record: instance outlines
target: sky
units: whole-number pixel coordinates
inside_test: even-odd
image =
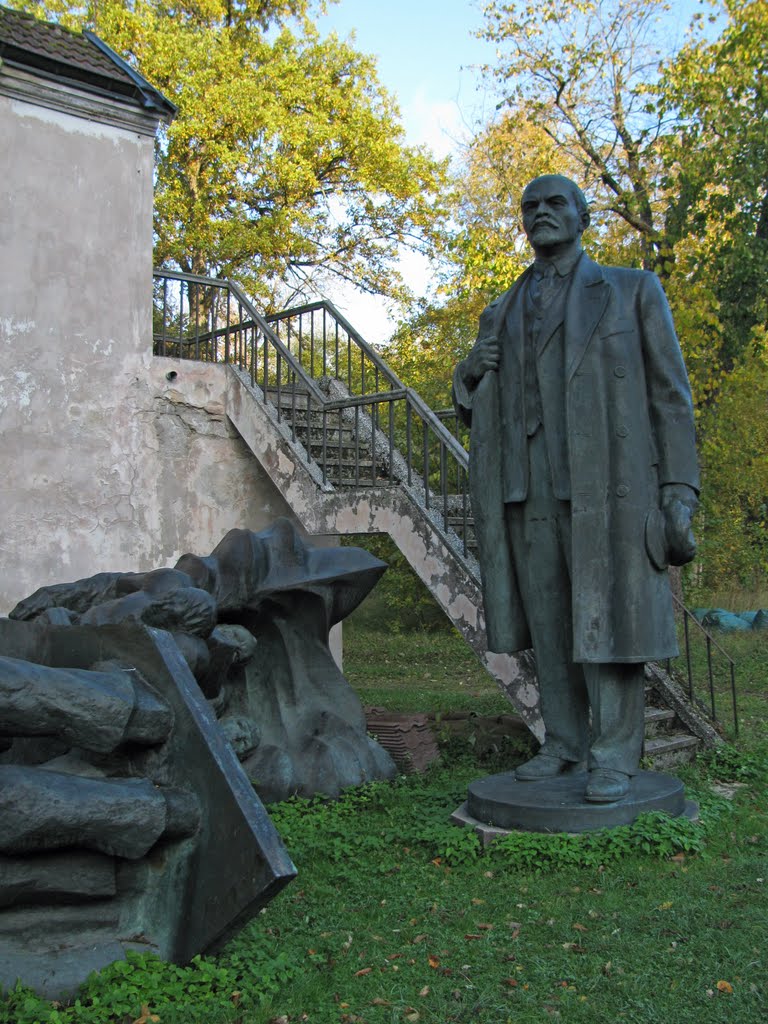
[[[473,36],[483,25],[479,5],[468,0],[342,0],[329,6],[328,14],[316,20],[322,34],[334,31],[343,39],[354,33],[356,49],[376,57],[379,80],[397,100],[409,144],[427,144],[436,156],[442,157],[457,151],[459,144],[470,136],[472,126],[487,117],[493,104],[483,88],[478,66],[493,59],[493,46]],[[359,293],[336,284],[328,284],[328,295],[369,342],[378,343],[389,337],[397,323],[396,310],[384,300]],[[425,259],[407,253],[401,263],[401,271],[417,295],[425,294],[430,288],[430,268]]]
[[[356,46],[360,51],[376,56],[380,81],[398,99],[409,142],[428,144],[439,157],[453,150],[455,140],[467,131],[482,109],[482,96],[477,87],[481,77],[476,67],[493,59],[493,46],[473,35],[484,25],[479,4],[466,0],[342,0],[329,6],[328,15],[317,20],[322,32],[334,30],[344,39],[354,32]]]
[[[495,46],[475,36],[484,25],[481,0],[341,0],[328,6],[328,14],[317,19],[317,27],[323,34],[334,31],[343,39],[354,33],[356,49],[376,57],[379,80],[398,102],[408,143],[428,145],[436,156],[442,157],[460,151],[461,142],[470,139],[473,129],[491,118],[497,100],[478,69],[484,63],[494,64]],[[369,342],[378,343],[390,338],[397,322],[396,310],[380,298],[362,295],[347,287],[329,283],[326,297],[335,303]],[[665,18],[668,40],[681,42],[694,10],[702,8],[699,0],[675,0]],[[425,259],[407,253],[401,263],[401,271],[417,296],[429,292],[431,271]]]

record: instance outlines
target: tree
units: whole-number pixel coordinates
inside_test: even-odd
[[[637,233],[644,267],[661,268],[670,246],[664,213],[670,199],[660,191],[660,155],[657,142],[666,129],[665,118],[649,99],[648,88],[655,78],[663,51],[659,41],[658,20],[668,6],[661,0],[517,0],[509,4],[493,0],[486,9],[487,23],[485,37],[499,46],[500,62],[487,72],[498,82],[505,103],[526,108],[527,116],[548,135],[559,152],[582,172],[577,175],[598,201],[596,212],[618,215]]]
[[[157,262],[192,273],[234,277],[269,306],[284,302],[298,292],[310,292],[331,274],[367,291],[402,297],[406,291],[394,265],[402,245],[431,252],[439,234],[442,212],[439,199],[446,169],[423,149],[406,146],[395,103],[377,81],[374,61],[334,36],[322,40],[312,23],[310,0],[91,0],[86,4],[64,0],[12,0],[15,7],[25,7],[73,28],[90,27],[179,107],[177,119],[160,135],[156,156],[155,225]]]
[[[722,334],[721,363],[729,371],[750,349],[755,328],[768,325],[768,295],[764,286],[768,275],[768,68],[768,8],[762,0],[724,0],[728,19],[720,36],[713,41],[695,37],[666,64],[656,90],[659,110],[667,117],[674,111],[679,122],[676,132],[665,137],[663,151],[669,191],[682,180],[690,202],[677,212],[684,215],[678,230],[687,247],[687,280],[694,282],[707,278],[718,306]]]
[[[704,480],[699,578],[713,588],[730,572],[746,582],[755,572],[768,572],[767,548],[761,538],[768,523],[768,460],[764,459],[767,388],[765,345],[768,263],[768,93],[765,74],[768,57],[768,9],[763,0],[727,0],[711,9],[722,17],[716,39],[707,20],[699,17],[685,46],[662,62],[656,22],[666,7],[660,0],[543,0],[507,3],[494,0],[487,9],[487,36],[499,46],[499,63],[489,71],[502,89],[501,115],[473,140],[455,187],[454,211],[458,227],[451,245],[452,269],[443,285],[444,306],[421,311],[394,338],[393,355],[408,383],[408,366],[429,365],[424,385],[445,395],[452,366],[473,340],[477,315],[484,304],[507,287],[529,260],[517,216],[522,187],[536,174],[559,170],[577,180],[592,201],[593,221],[585,242],[601,262],[654,268],[664,279],[686,359],[697,412]]]

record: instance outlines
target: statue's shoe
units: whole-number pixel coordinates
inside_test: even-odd
[[[535,781],[555,777],[571,766],[571,762],[555,756],[551,756],[543,753],[538,753],[531,759],[517,767],[515,771],[515,778],[519,781]]]
[[[630,777],[623,772],[617,770],[605,768],[596,768],[589,772],[589,779],[585,794],[586,801],[605,803],[619,801],[628,793],[630,786]]]

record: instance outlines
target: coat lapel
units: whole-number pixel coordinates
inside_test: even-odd
[[[522,318],[522,304],[517,301],[531,272],[530,265],[507,292],[503,294],[499,303],[495,323],[495,335],[500,338],[506,330],[507,319],[510,314],[515,318],[518,310]]]
[[[604,278],[601,268],[584,254],[576,266],[566,302],[565,321],[566,381],[569,382],[578,368],[588,345],[606,309],[610,292],[610,287]]]

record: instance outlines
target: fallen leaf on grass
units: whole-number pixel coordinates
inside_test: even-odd
[[[574,929],[581,932],[587,932],[588,928],[582,924],[578,923],[574,923],[573,926]]]
[[[237,1006],[239,1004],[242,994],[240,991],[233,991],[230,996],[231,1002],[232,1000],[233,1005]]]
[[[471,901],[473,905],[481,905],[487,902],[483,899],[475,897]]]
[[[576,943],[568,942],[562,944],[562,948],[571,952],[583,954],[587,951],[585,947]]]
[[[284,1015],[270,1019],[269,1024],[289,1024],[289,1018],[285,1015]]]
[[[155,1024],[160,1021],[160,1017],[158,1015],[150,1013],[149,1006],[145,1003],[141,1008],[141,1014],[139,1018],[132,1023],[135,1024]]]
[[[504,983],[510,987],[518,987],[519,983],[517,979],[511,977],[504,979]]]
[[[391,961],[397,959],[402,958],[403,954],[399,953],[394,953],[386,956],[387,961]]]
[[[485,937],[481,934],[477,934],[469,933],[464,936],[465,940],[480,940]]]
[[[380,1006],[391,1006],[390,1002],[380,997],[376,997],[371,1001],[371,1005]]]
[[[493,930],[494,926],[492,923],[480,923],[476,926],[479,930],[488,931]]]
[[[425,985],[419,992],[419,996],[423,998],[429,995],[430,989],[428,985]]]
[[[371,973],[373,967],[366,967],[361,969],[354,973],[354,977],[359,977],[367,975]]]
[[[673,905],[673,901],[668,901],[659,905],[657,909],[663,911],[671,909]]]
[[[433,955],[429,955],[428,960],[429,967],[435,969],[440,966],[440,962],[439,958]]]
[[[412,941],[414,945],[415,944],[423,942],[427,937],[427,933],[422,933],[417,935],[416,935]]]
[[[727,994],[733,994],[733,986],[727,981],[723,980],[719,980],[716,985],[717,990],[722,993]]]

